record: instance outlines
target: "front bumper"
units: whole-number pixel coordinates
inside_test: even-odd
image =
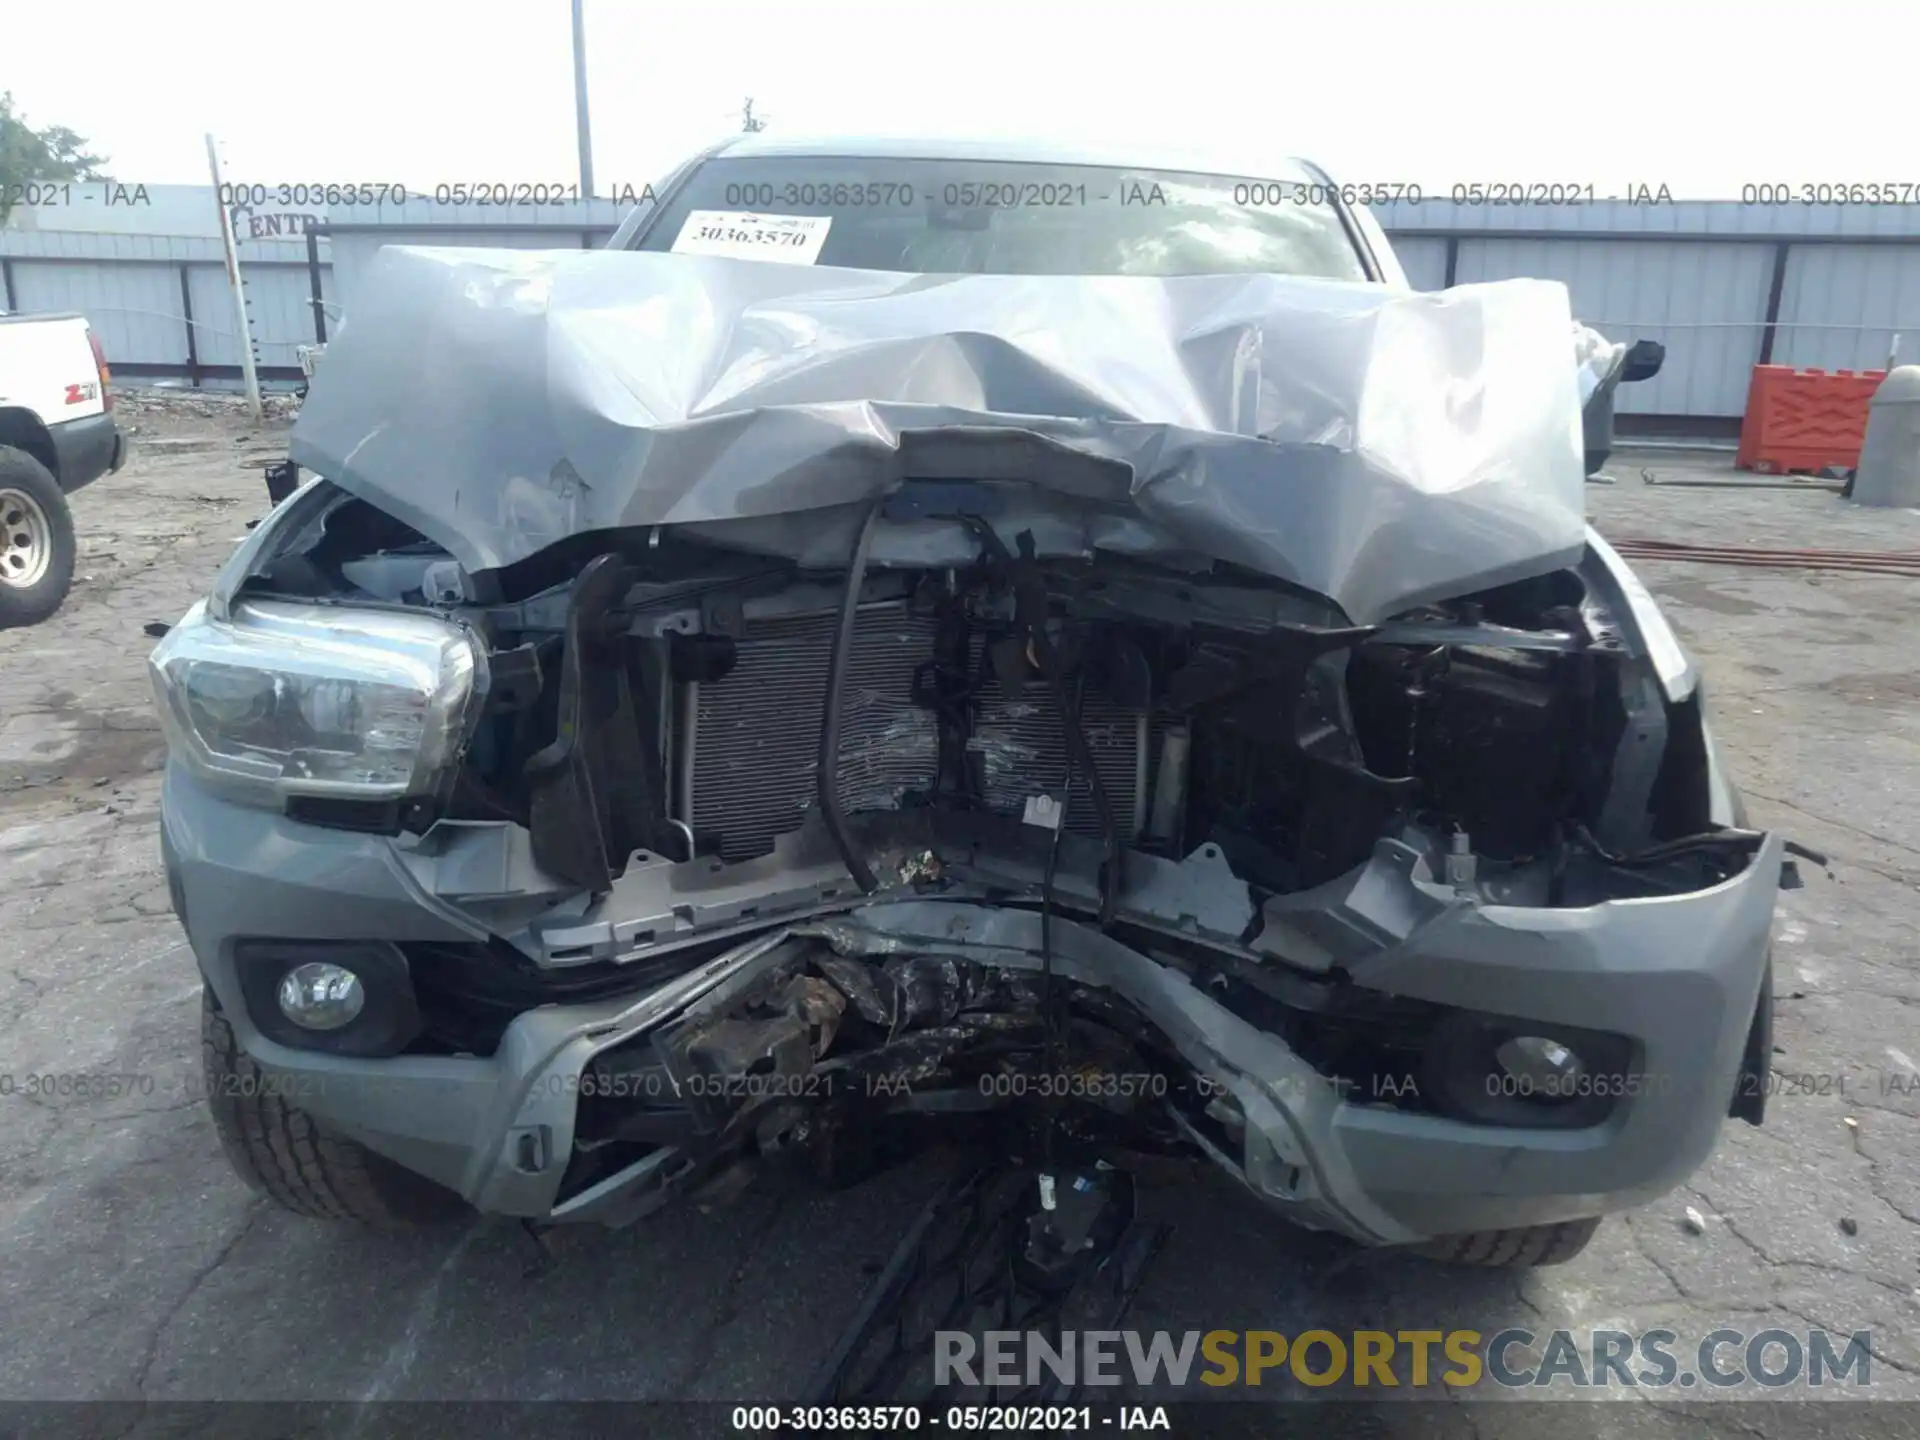
[[[1762,978],[1781,855],[1780,839],[1771,836],[1742,873],[1705,891],[1568,909],[1460,905],[1420,922],[1406,934],[1344,963],[1356,984],[1396,996],[1627,1035],[1637,1046],[1647,1091],[1619,1100],[1601,1124],[1575,1130],[1495,1128],[1376,1104],[1332,1087],[1294,1051],[1159,963],[1092,928],[1056,919],[1054,945],[1060,973],[1116,991],[1152,1020],[1193,1068],[1233,1095],[1246,1121],[1235,1147],[1193,1137],[1254,1192],[1296,1221],[1376,1244],[1581,1218],[1640,1204],[1672,1188],[1706,1159],[1727,1114]],[[388,838],[317,829],[219,800],[175,765],[167,773],[162,828],[172,891],[201,968],[246,1051],[305,1109],[333,1128],[460,1193],[483,1211],[543,1219],[625,1221],[652,1208],[684,1175],[685,1157],[662,1150],[576,1194],[560,1191],[573,1143],[580,1078],[593,1056],[659,1026],[765,953],[777,929],[643,992],[582,1004],[550,1004],[518,1015],[491,1056],[352,1059],[297,1050],[268,1041],[247,1016],[233,954],[239,938],[472,942],[489,936],[473,913],[425,890]],[[1038,916],[975,902],[904,899],[868,905],[841,918],[848,937],[1015,968],[1038,968]]]

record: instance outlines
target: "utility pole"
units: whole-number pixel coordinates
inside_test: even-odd
[[[255,362],[249,314],[240,273],[231,216],[222,196],[220,168],[214,135],[207,133],[205,137],[216,206],[219,216],[226,270],[233,296],[238,324],[241,362],[250,414],[256,423],[262,420],[262,405]]]
[[[583,0],[572,0],[572,31],[580,190],[583,200],[594,195],[583,13]]]
[[[764,118],[754,116],[753,111],[754,98],[750,96],[745,99],[742,114],[742,124],[741,128],[743,133],[759,133],[766,128],[767,122]]]

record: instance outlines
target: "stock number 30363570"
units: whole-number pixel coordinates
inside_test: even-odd
[[[732,1409],[731,1428],[737,1431],[882,1433],[928,1429],[956,1432],[1008,1432],[1067,1433],[1092,1431],[1095,1423],[1091,1406],[992,1405],[952,1406],[929,1415],[912,1405],[817,1405],[813,1406],[737,1406]]]

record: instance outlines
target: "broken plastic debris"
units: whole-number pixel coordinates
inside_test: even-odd
[[[1696,1207],[1688,1206],[1685,1210],[1685,1220],[1688,1230],[1695,1234],[1703,1234],[1706,1227],[1706,1218]]]
[[[901,862],[900,871],[901,884],[938,881],[943,874],[939,858],[930,850],[924,850],[915,854],[904,857]]]

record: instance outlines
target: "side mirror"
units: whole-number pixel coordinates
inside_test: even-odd
[[[1665,350],[1663,343],[1641,338],[1630,346],[1623,362],[1619,379],[1621,383],[1631,383],[1653,378],[1660,370],[1664,362]]]

